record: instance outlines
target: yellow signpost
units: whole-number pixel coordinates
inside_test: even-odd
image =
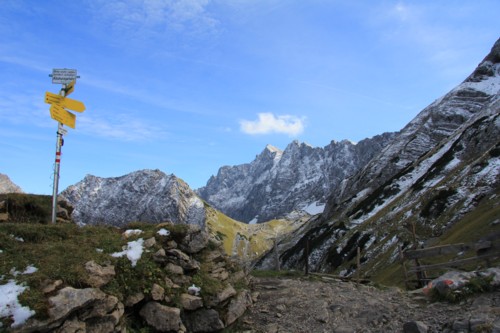
[[[85,109],[85,105],[80,101],[68,98],[66,96],[73,92],[76,82],[76,78],[78,78],[76,69],[54,69],[51,75],[52,79],[52,83],[63,84],[59,94],[57,94],[46,92],[45,97],[45,103],[51,104],[50,109],[51,118],[58,122],[58,126],[56,146],[56,154],[54,170],[53,198],[52,203],[52,223],[56,223],[58,185],[59,179],[61,152],[61,148],[63,144],[63,136],[67,133],[63,126],[66,125],[74,129],[76,124],[76,115],[65,109],[72,110],[78,112],[83,112]]]

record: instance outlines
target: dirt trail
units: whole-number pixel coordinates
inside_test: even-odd
[[[253,290],[256,301],[240,321],[238,332],[253,333],[325,333],[384,332],[424,332],[403,330],[405,323],[420,321],[427,326],[429,332],[500,332],[500,291],[474,296],[459,304],[431,303],[422,294],[410,294],[397,288],[389,288],[381,289],[369,286],[327,278],[308,279],[304,278],[253,278]]]

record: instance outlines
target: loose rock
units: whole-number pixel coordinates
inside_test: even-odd
[[[148,302],[140,311],[141,317],[151,326],[155,329],[161,332],[177,331],[181,328],[182,322],[180,316],[180,309],[163,305],[156,302]]]

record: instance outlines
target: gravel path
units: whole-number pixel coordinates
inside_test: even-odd
[[[253,297],[255,302],[240,321],[237,332],[254,333],[321,333],[388,332],[425,332],[427,326],[427,332],[489,332],[500,333],[500,291],[473,296],[460,304],[452,304],[439,302],[431,303],[420,293],[411,294],[396,288],[379,289],[374,287],[322,277],[313,279],[299,278],[253,278]],[[421,321],[419,329],[416,324]]]

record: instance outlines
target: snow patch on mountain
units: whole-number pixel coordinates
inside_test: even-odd
[[[317,201],[313,202],[303,208],[304,211],[311,215],[315,215],[320,214],[324,211],[325,205],[324,203],[321,203]]]

